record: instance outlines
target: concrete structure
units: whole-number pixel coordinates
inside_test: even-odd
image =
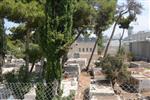
[[[14,70],[14,71],[18,71],[19,70],[21,66],[25,65],[25,61],[22,59],[18,59],[13,57],[13,58],[10,59],[12,60],[5,59],[5,63],[2,68],[2,74],[4,74],[10,72]]]
[[[71,63],[71,62],[67,64],[66,64],[63,69],[64,69],[64,71],[63,76],[64,76],[62,81],[61,82],[61,87],[63,91],[62,97],[66,97],[72,94],[76,95],[77,94],[78,84],[79,84],[78,81],[79,76],[81,71],[80,72],[80,68],[79,64],[75,63]]]
[[[131,62],[129,67],[132,68],[138,68],[142,67],[146,68],[150,68],[150,63],[143,61],[133,61],[135,62]]]
[[[63,70],[64,68],[64,76],[65,78],[72,77],[79,77],[81,71],[80,68],[79,64],[69,64],[65,66],[64,66]]]
[[[77,95],[75,94],[77,94],[78,84],[77,78],[66,78],[68,79],[63,79],[61,83],[61,87],[63,91],[62,97],[66,97],[70,95],[71,94]]]
[[[131,84],[133,85],[137,88],[139,92],[145,92],[150,91],[150,77],[146,76],[142,74],[133,74],[132,73],[131,78],[132,76],[131,81],[132,79]]]
[[[104,80],[96,81],[95,80],[91,82],[90,87],[89,93],[90,97],[90,100],[118,100],[117,97],[114,92],[113,88],[111,86],[109,81],[108,80]]]
[[[141,31],[143,32],[139,32],[136,34],[134,34],[129,37],[125,38],[124,41],[125,47],[129,49],[129,51],[133,54],[135,59],[137,60],[141,60],[150,61],[150,51],[149,53],[150,49],[150,32],[145,32]]]
[[[136,89],[140,92],[145,92],[150,91],[150,69],[146,67],[139,66],[137,67],[128,68],[128,72],[129,70],[131,73],[130,84],[134,86],[136,88],[138,88]]]
[[[87,60],[88,62],[91,55],[93,49],[96,39],[96,37],[92,35],[91,35],[88,37],[81,35],[72,45],[70,48],[68,55],[68,58],[86,58]],[[97,60],[99,56],[98,55],[98,50],[97,52],[98,48],[96,47],[93,57],[91,65],[92,67],[94,64],[95,60]]]
[[[93,68],[92,71],[93,75],[93,79],[96,80],[106,80],[106,75],[104,75],[103,71],[102,73],[102,68]]]
[[[87,59],[85,58],[70,58],[70,60],[69,58],[65,64],[79,64],[81,70],[85,68],[87,65]]]

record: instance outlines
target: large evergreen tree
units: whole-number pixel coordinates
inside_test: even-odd
[[[88,62],[88,64],[86,68],[87,72],[89,69],[89,68],[94,52],[99,41],[100,42],[102,38],[102,32],[106,30],[110,25],[111,24],[112,24],[114,17],[115,10],[116,6],[116,2],[118,1],[114,0],[93,0],[95,1],[90,0],[92,1],[90,2],[93,6],[95,9],[97,13],[95,19],[94,29],[94,33],[97,37],[96,41],[93,48],[90,58]]]
[[[48,85],[49,90],[51,90],[50,92],[51,94],[53,89],[54,89],[53,94],[54,95],[60,93],[60,85],[62,77],[62,68],[61,59],[64,54],[68,51],[68,47],[73,37],[72,38],[72,33],[73,17],[74,5],[75,1],[73,0],[46,0],[45,7],[45,17],[46,15],[45,21],[45,25],[40,27],[39,29],[40,37],[40,45],[42,49],[47,60],[47,63],[45,73],[45,78],[46,82]],[[53,82],[56,82],[57,86],[55,88],[51,83],[50,85],[48,84]],[[49,99],[54,97],[52,95],[52,93],[51,95],[47,95]]]

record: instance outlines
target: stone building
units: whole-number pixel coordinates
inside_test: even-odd
[[[88,62],[92,52],[96,39],[96,36],[92,34],[90,36],[86,36],[80,35],[80,37],[74,42],[70,48],[68,55],[68,58],[86,58],[87,59],[87,63]],[[98,55],[98,49],[96,45],[96,48],[94,52],[94,54],[92,60],[91,66],[93,66],[95,61],[97,60],[99,56]]]
[[[127,49],[128,47],[128,49],[133,55],[136,60],[141,60],[150,61],[150,51],[149,53],[150,49],[150,32],[145,32],[141,31],[143,32],[139,32],[136,34],[131,35],[131,36],[124,39],[124,43],[126,47]]]

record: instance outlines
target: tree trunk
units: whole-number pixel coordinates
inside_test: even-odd
[[[2,72],[3,60],[2,54],[0,54],[0,83],[2,80]]]
[[[26,42],[25,47],[26,51],[25,49],[26,53],[26,59],[25,57],[26,61],[26,70],[28,74],[29,62],[29,57],[28,53],[29,47],[29,37],[30,33],[29,32],[31,31],[28,30],[26,34]]]
[[[82,32],[79,32],[72,42],[71,45],[78,39]]]
[[[113,90],[115,88],[116,78],[112,80],[112,84]]]
[[[102,57],[106,57],[108,50],[109,46],[114,35],[117,24],[117,22],[115,22],[112,33],[111,34],[110,38],[107,44],[104,52],[104,56]]]
[[[2,67],[4,62],[5,50],[5,39],[4,26],[4,19],[2,18],[0,18],[0,83],[3,79],[2,78]]]
[[[99,35],[98,35],[93,48],[92,52],[87,65],[86,70],[87,72],[89,69],[90,64],[92,60],[92,58],[93,56],[98,42],[100,37],[99,38],[100,34],[101,34],[100,32]]]
[[[119,40],[119,45],[118,52],[120,53],[122,42],[123,37],[124,35],[125,29],[123,29],[123,31]]]
[[[63,55],[61,63],[62,65],[63,68],[65,63],[68,59],[67,55],[68,57],[68,52],[67,52]],[[83,30],[79,31],[78,29],[78,34],[77,35],[69,45],[69,47],[77,40],[82,33]]]
[[[32,66],[29,72],[30,72],[30,75],[32,73],[35,63],[35,61],[33,61],[32,64]]]
[[[122,13],[121,11],[117,19],[118,20],[116,20],[114,25],[113,28],[110,38],[107,44],[104,52],[104,56],[102,57],[106,57],[108,50],[110,44],[115,32],[116,27],[118,22],[122,16],[123,15],[127,13],[127,11],[123,13],[123,11]]]
[[[40,61],[41,64],[40,69],[40,79],[44,78],[44,69],[45,71],[44,67],[45,69],[45,64],[44,57],[42,57]]]

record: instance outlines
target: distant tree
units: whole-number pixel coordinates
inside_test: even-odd
[[[118,6],[116,13],[115,19],[112,32],[109,40],[106,46],[104,53],[104,58],[107,54],[107,52],[111,41],[114,35],[116,27],[119,21],[123,19],[120,19],[124,17],[122,16],[128,15],[133,17],[133,19],[136,19],[136,15],[141,13],[142,5],[135,0],[127,0],[127,4],[124,4],[120,6]]]
[[[75,12],[73,14],[73,34],[74,34],[76,35],[75,40],[82,34],[85,34],[88,28],[89,30],[93,29],[95,14],[96,16],[96,11],[92,5],[88,3],[90,2],[86,0],[79,0],[81,1],[77,2]]]
[[[7,35],[7,53],[10,54],[11,54],[18,58],[23,58],[24,60],[25,56],[25,47],[24,43],[17,39],[18,40],[13,40],[11,35]]]
[[[123,30],[119,40],[119,44],[118,53],[122,52],[121,51],[121,45],[124,34],[126,28],[127,30],[130,26],[130,23],[136,19],[134,15],[129,15],[129,16],[125,18],[125,17],[120,18],[119,23],[118,21],[119,28],[122,28]]]
[[[100,40],[101,38],[102,40],[102,32],[106,30],[110,25],[111,24],[112,24],[115,11],[116,6],[116,2],[118,1],[115,0],[94,0],[96,1],[91,1],[91,2],[97,13],[96,12],[96,17],[94,23],[95,21],[94,28],[94,33],[97,37],[96,41],[93,48],[90,58],[86,67],[87,72],[89,69],[90,64],[95,50],[97,45]]]
[[[112,86],[114,87],[114,85],[117,81],[122,82],[126,81],[129,77],[130,74],[127,70],[128,67],[122,62],[124,62],[124,58],[121,56],[113,56],[107,55],[107,56],[101,59],[99,60],[101,60],[99,64],[98,62],[96,65],[97,67],[101,67],[103,72],[105,73],[108,79],[112,82]]]
[[[9,30],[13,33],[11,34],[12,40],[15,40],[13,41],[18,40],[19,40],[23,43],[25,44],[25,38],[27,30],[27,28],[25,24],[20,24],[20,25],[16,27],[13,27]]]
[[[31,68],[29,72],[31,73],[33,69],[36,62],[41,59],[42,55],[42,51],[41,51],[39,46],[36,44],[31,44],[30,43],[29,48],[28,52],[27,52],[29,56],[29,60],[32,64]]]

